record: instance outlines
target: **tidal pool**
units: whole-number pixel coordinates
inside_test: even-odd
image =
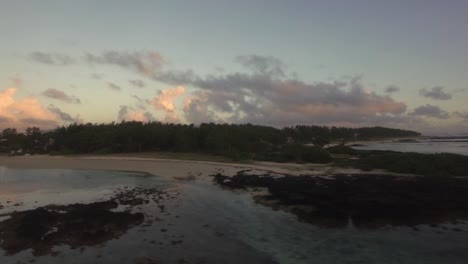
[[[386,227],[373,230],[359,230],[350,225],[345,228],[321,228],[298,220],[294,215],[255,203],[251,195],[247,192],[226,190],[212,183],[210,179],[195,179],[189,180],[173,179],[133,172],[74,170],[22,170],[0,167],[0,222],[7,223],[16,216],[22,219],[22,212],[37,212],[38,208],[54,212],[51,218],[55,228],[42,233],[36,242],[43,243],[54,242],[49,250],[41,251],[27,246],[14,253],[5,249],[11,237],[6,236],[5,229],[0,235],[0,263],[94,263],[403,263],[466,263],[468,255],[468,226],[457,224],[461,231],[454,231],[450,223],[437,227],[420,226],[416,229],[407,227]],[[90,225],[74,221],[84,207],[91,216],[104,216],[106,220]],[[140,214],[144,216],[124,225],[113,223],[112,213]],[[63,227],[82,227],[82,232],[98,239],[72,243],[69,236],[77,233]],[[88,205],[94,203],[105,204],[105,211],[90,209],[77,204]],[[108,235],[116,226],[119,230],[113,235]],[[42,226],[49,226],[47,222],[41,222]],[[67,213],[75,217],[70,220]],[[66,230],[58,235],[60,229]]]

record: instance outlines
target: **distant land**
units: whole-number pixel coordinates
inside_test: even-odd
[[[75,154],[100,154],[146,152],[179,152],[202,153],[221,156],[236,160],[261,160],[281,162],[330,162],[330,155],[322,148],[331,143],[342,143],[352,141],[417,137],[422,134],[413,131],[380,127],[349,128],[341,127],[309,126],[300,125],[291,127],[278,128],[248,124],[216,124],[212,123],[196,125],[176,124],[153,122],[142,123],[134,121],[124,122],[117,123],[88,124],[75,124],[59,127],[50,131],[42,131],[36,127],[27,128],[23,133],[13,128],[4,129],[0,135],[0,152],[14,154],[50,154],[54,155]]]

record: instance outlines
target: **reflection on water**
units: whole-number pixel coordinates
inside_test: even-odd
[[[22,251],[8,257],[0,249],[0,263],[26,263],[34,259],[35,263],[465,263],[468,256],[467,233],[453,231],[449,224],[440,228],[421,226],[418,231],[408,228],[392,228],[370,231],[355,230],[352,226],[345,229],[322,229],[306,223],[299,222],[293,215],[256,204],[248,193],[223,190],[208,181],[174,181],[155,176],[134,173],[107,171],[37,170],[17,170],[0,168],[0,201],[3,207],[0,214],[27,210],[51,204],[89,203],[108,200],[118,188],[163,188],[171,199],[165,199],[163,203],[146,203],[118,208],[122,211],[129,210],[134,213],[142,212],[145,216],[145,222],[128,230],[125,234],[96,246],[88,246],[72,249],[65,245],[55,246],[53,255],[34,257],[31,250]]]
[[[451,153],[455,154],[468,155],[468,140],[463,138],[464,139],[456,139],[452,138],[448,139],[426,139],[418,140],[414,142],[402,142],[394,141],[378,142],[366,143],[361,146],[352,146],[356,149],[367,150],[385,150],[403,152],[432,153]]]

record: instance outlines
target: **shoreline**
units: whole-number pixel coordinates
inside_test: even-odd
[[[196,160],[187,160],[156,158],[149,158],[133,156],[114,156],[110,155],[102,156],[62,156],[35,155],[31,156],[16,156],[12,157],[4,156],[0,156],[0,166],[16,169],[64,169],[99,170],[131,171],[140,172],[166,177],[179,177],[194,173],[198,173],[206,176],[221,169],[227,173],[235,173],[241,170],[246,170],[265,171],[284,174],[311,173],[317,172],[313,170],[309,170],[302,164],[272,164],[268,163],[262,164],[253,164],[231,163]],[[321,165],[316,165],[322,167]]]
[[[296,176],[305,174],[310,175],[351,174],[374,174],[376,173],[388,175],[413,176],[408,174],[394,173],[382,170],[363,171],[358,169],[350,168],[340,168],[334,167],[329,164],[315,164],[309,163],[305,164],[285,163],[264,162],[244,163],[233,163],[197,160],[154,158],[141,157],[129,155],[127,156],[117,156],[111,155],[97,156],[93,155],[73,156],[55,156],[43,155],[21,156],[7,157],[9,156],[0,156],[0,166],[15,169],[56,169],[99,170],[129,171],[140,172],[167,178],[178,178],[197,174],[204,178],[214,174],[221,170],[226,174],[233,175],[242,170],[249,170],[255,173],[269,173]]]
[[[211,163],[206,163],[199,161],[184,161],[164,159],[155,159],[132,157],[127,157],[81,156],[69,156],[71,157],[61,156],[35,155],[33,156],[0,157],[0,166],[15,169],[54,169],[101,170],[130,171],[141,172],[168,178],[185,176],[190,172],[195,172],[205,174],[211,173],[217,168],[221,168],[230,171],[237,165],[233,164]]]

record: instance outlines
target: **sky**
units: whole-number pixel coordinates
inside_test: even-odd
[[[122,1],[116,0],[86,1],[51,0],[33,1],[0,1],[0,128],[37,126],[48,129],[72,123],[97,123],[127,120],[185,123],[219,122],[224,123],[251,123],[278,127],[294,125],[360,126],[383,126],[416,130],[425,133],[466,133],[468,127],[468,0],[430,0],[300,0],[280,1],[276,0]]]

